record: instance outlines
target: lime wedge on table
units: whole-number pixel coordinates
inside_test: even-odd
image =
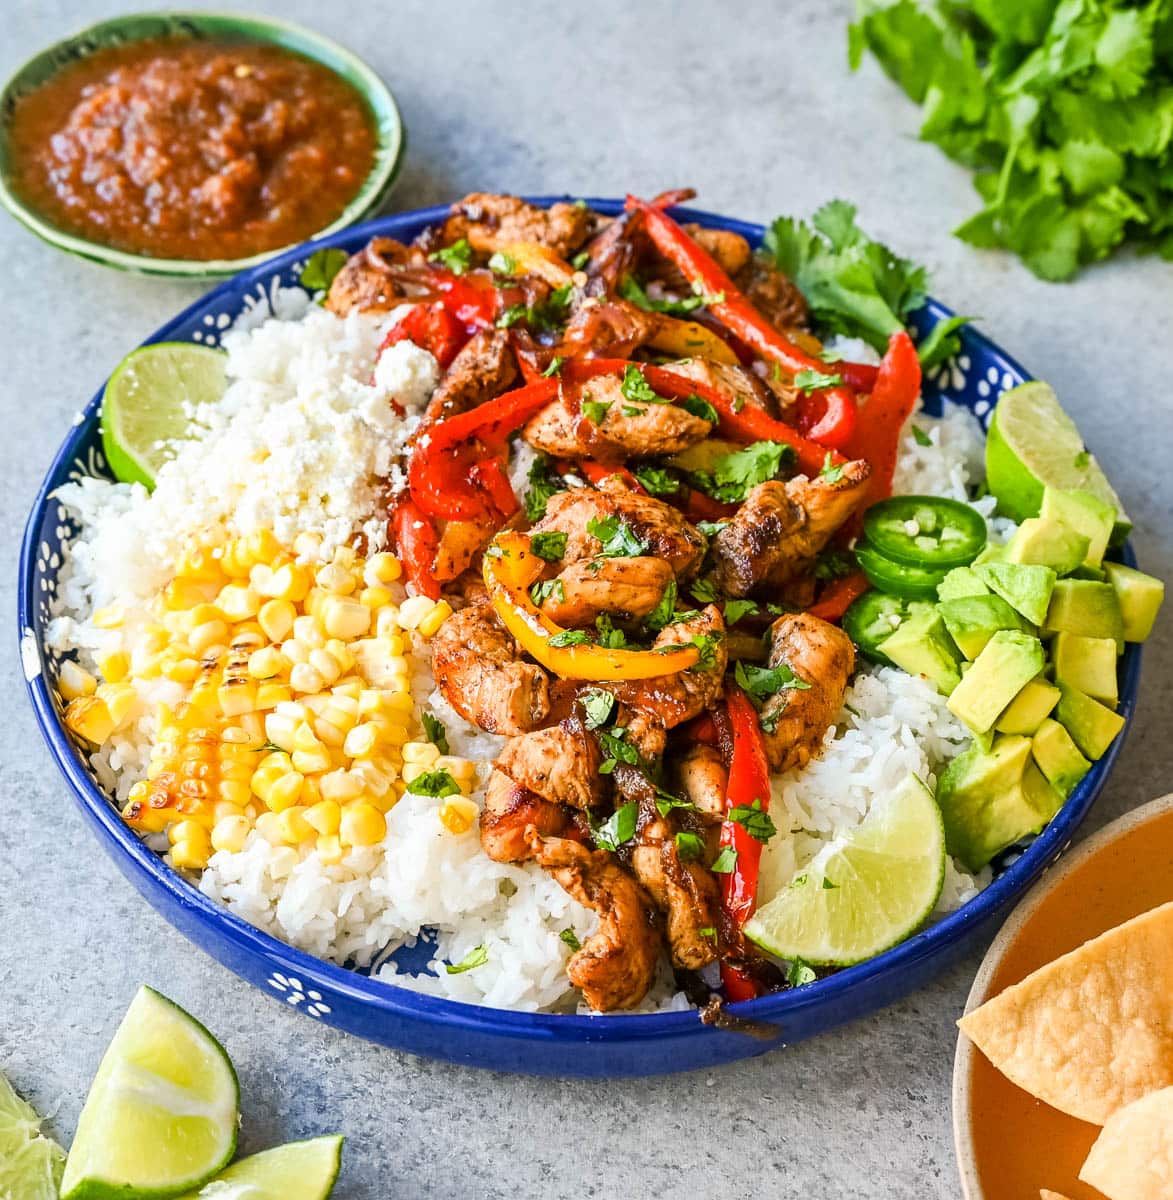
[[[239,1160],[198,1190],[186,1194],[181,1200],[326,1200],[332,1191],[340,1167],[342,1136],[327,1136],[280,1146]]]
[[[944,883],[945,843],[941,814],[931,792],[913,775],[906,782],[875,801],[860,826],[826,846],[797,876],[760,907],[744,928],[748,937],[769,952],[786,959],[800,959],[813,964],[848,965],[872,957],[910,935],[932,912]]]
[[[1085,489],[1117,510],[1116,537],[1123,538],[1131,526],[1117,495],[1094,457],[1086,450],[1077,427],[1060,405],[1052,387],[1041,381],[1030,381],[1006,392],[999,398],[989,429],[986,451],[987,484],[998,501],[998,511],[1019,521],[1039,514],[1044,486],[1065,490]]]
[[[103,450],[116,479],[126,482],[139,482],[152,489],[159,468],[170,457],[172,444],[188,435],[191,406],[218,401],[224,392],[226,355],[221,351],[197,344],[176,342],[149,345],[132,352],[118,365],[106,386],[101,415]]]
[[[231,1160],[236,1144],[239,1092],[236,1076],[226,1052],[201,1024],[162,995],[144,986],[134,998],[100,1064],[83,1109],[62,1182],[62,1200],[106,1200],[170,1196],[200,1187]]]
[[[22,1200],[57,1200],[59,1184],[65,1159],[64,1151],[52,1140],[40,1133],[40,1119],[30,1105],[18,1096],[4,1075],[0,1072],[0,1197],[18,1197]]]

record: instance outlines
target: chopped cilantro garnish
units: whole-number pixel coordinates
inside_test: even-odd
[[[428,740],[438,748],[441,754],[446,755],[450,754],[450,747],[447,739],[445,726],[431,713],[424,710],[421,714],[421,722],[424,728]]]
[[[583,250],[571,259],[571,265],[574,270],[580,270],[584,268],[590,260],[590,252]]]
[[[655,608],[645,619],[644,623],[647,628],[654,631],[662,629],[671,622],[675,609],[678,593],[677,582],[672,578],[668,582],[660,599]]]
[[[685,314],[703,306],[723,302],[725,297],[723,292],[712,295],[706,295],[694,291],[693,295],[678,299],[655,299],[649,296],[640,283],[631,275],[627,275],[620,282],[618,290],[621,297],[644,311],[671,314]]]
[[[586,718],[584,723],[587,729],[597,729],[604,725],[611,716],[616,706],[615,695],[601,688],[591,688],[583,691],[578,698],[583,708]]]
[[[708,401],[699,396],[694,394],[677,401],[678,406],[698,418],[716,426],[720,419],[717,409]]]
[[[530,549],[533,554],[546,561],[556,561],[564,556],[568,538],[567,532],[553,531],[534,532],[530,539]]]
[[[920,427],[913,424],[912,429],[913,436],[917,444],[923,447],[932,446],[932,438]]]
[[[420,774],[407,786],[407,790],[416,795],[439,798],[460,793],[460,789],[451,774],[445,768]]]
[[[807,395],[814,391],[839,386],[843,383],[843,377],[838,374],[823,373],[811,368],[806,368],[796,373],[794,377],[794,386]]]
[[[923,370],[928,370],[943,363],[957,354],[961,347],[961,340],[956,331],[973,319],[967,316],[952,316],[937,323],[929,333],[917,346],[918,357]]]
[[[695,635],[691,638],[689,644],[697,649],[699,658],[696,666],[700,669],[708,669],[714,666],[716,661],[716,647],[720,644],[723,635],[717,631],[705,634]]]
[[[593,828],[594,841],[599,848],[614,852],[633,838],[636,831],[638,815],[638,804],[634,801],[630,801],[619,808],[603,823]]]
[[[608,649],[625,649],[629,643],[623,630],[615,627],[609,614],[603,613],[597,616],[596,620],[597,640],[599,645]]]
[[[457,964],[447,964],[445,969],[448,974],[459,974],[476,968],[485,964],[488,960],[488,948],[482,944],[470,951],[468,955]]]
[[[553,377],[559,375],[564,361],[563,356],[554,356],[542,374],[543,377]]]
[[[790,962],[786,976],[786,982],[791,987],[799,987],[814,982],[817,978],[817,974],[811,966],[801,959],[797,958]]]
[[[524,497],[524,506],[527,518],[532,523],[541,519],[545,514],[549,498],[557,492],[565,489],[565,485],[559,476],[553,472],[551,459],[543,454],[539,454],[530,467],[527,477],[530,486]]]
[[[1076,455],[1074,462],[1076,468],[1081,470],[1086,468],[1090,463],[1091,458],[1090,454],[1086,449]]]
[[[811,688],[811,684],[798,677],[787,664],[782,663],[775,667],[761,667],[754,664],[739,661],[735,668],[735,682],[759,705],[785,688],[804,690]]]
[[[642,486],[653,496],[673,495],[679,492],[681,484],[674,474],[665,468],[644,466],[635,468],[633,473]]]
[[[703,857],[706,848],[704,839],[696,832],[682,831],[675,834],[675,846],[679,859],[683,862],[694,861]]]
[[[822,881],[822,888],[825,890],[837,890],[839,885],[835,884],[825,876]]]
[[[495,323],[498,328],[509,328],[527,315],[527,307],[521,303],[516,303],[506,308],[497,318]]]
[[[728,819],[742,827],[749,836],[762,843],[768,842],[778,832],[768,813],[764,811],[761,799],[756,799],[749,805],[737,805],[729,810]]]
[[[600,745],[606,756],[599,768],[600,774],[611,774],[619,762],[637,766],[641,763],[637,748],[627,740],[627,729],[617,726],[610,730],[600,729],[596,731]]]
[[[488,267],[495,273],[507,276],[515,276],[518,272],[519,264],[514,257],[498,250],[489,258]]]
[[[690,594],[698,603],[705,604],[715,603],[718,599],[718,593],[715,585],[711,579],[703,578],[698,578],[689,587]]]
[[[666,817],[674,809],[682,809],[695,811],[696,807],[692,802],[676,796],[657,787],[655,803],[661,817]]]
[[[712,872],[719,874],[727,874],[733,871],[737,861],[738,853],[734,847],[728,845],[723,847],[711,867]]]
[[[348,259],[347,253],[341,249],[330,248],[318,250],[310,255],[299,276],[301,286],[312,292],[328,290],[337,274],[345,265]]]
[[[832,454],[829,450],[825,456],[823,465],[819,472],[820,478],[825,479],[828,483],[833,484],[838,483],[842,478],[844,471],[844,464],[838,464],[834,463]]]
[[[583,630],[565,629],[549,638],[548,645],[553,648],[561,648],[589,643],[591,639],[590,635]]]
[[[746,615],[757,613],[759,609],[757,603],[751,600],[737,599],[731,599],[726,601],[723,607],[724,618],[727,625],[734,625]]]
[[[784,467],[789,467],[795,461],[795,453],[788,444],[774,441],[760,441],[716,459],[710,472],[696,473],[692,478],[703,491],[720,501],[732,503],[741,503],[753,487],[778,477]]]
[[[627,365],[621,384],[621,391],[624,397],[632,403],[655,404],[664,404],[668,401],[657,394],[637,367],[633,365]]]
[[[581,413],[595,425],[600,425],[606,417],[612,406],[612,402],[584,399],[581,404]]]
[[[817,558],[812,572],[816,580],[829,581],[841,578],[851,573],[855,568],[854,556],[849,552],[832,547],[828,547]]]
[[[698,522],[696,526],[700,532],[709,537],[715,536],[728,526],[729,521],[725,520],[711,521],[702,520]]]
[[[529,594],[534,604],[539,606],[552,596],[560,603],[565,602],[565,589],[562,579],[552,579],[537,582],[531,586]]]
[[[462,238],[450,245],[428,255],[429,261],[440,263],[455,275],[461,275],[470,268],[472,261],[472,248],[467,240]]]
[[[559,936],[561,941],[576,952],[581,949],[581,943],[573,928],[567,927],[560,932]]]
[[[621,414],[626,417],[636,417],[644,415],[647,411],[647,407],[640,407],[629,404],[625,404],[621,406]]]
[[[610,516],[602,518],[591,518],[587,523],[587,532],[603,544],[599,553],[601,557],[635,557],[645,554],[649,545],[639,538],[627,524],[617,517]]]
[[[716,940],[717,932],[715,928],[710,926],[711,927],[703,927],[698,930],[698,934],[701,936],[712,940]]]

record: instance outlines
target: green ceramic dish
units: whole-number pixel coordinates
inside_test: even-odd
[[[304,27],[268,17],[209,12],[136,13],[103,21],[53,45],[24,64],[0,90],[0,203],[30,230],[55,247],[106,266],[152,275],[204,280],[231,276],[281,252],[282,247],[236,260],[163,259],[121,251],[58,229],[22,200],[11,186],[7,131],[16,100],[42,84],[61,67],[100,48],[164,36],[272,43],[326,65],[358,90],[375,116],[377,140],[374,166],[359,192],[335,221],[312,235],[318,237],[336,232],[372,214],[386,196],[398,172],[405,146],[405,131],[392,93],[366,64],[338,44]]]

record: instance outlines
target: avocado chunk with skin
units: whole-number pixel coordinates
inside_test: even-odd
[[[1084,563],[1090,543],[1089,537],[1057,521],[1041,517],[1034,517],[1025,519],[1008,544],[1006,562],[1048,566],[1060,576],[1066,575]]]
[[[989,594],[980,596],[968,596],[942,602],[937,608],[949,633],[967,659],[975,660],[996,631],[1009,629],[1033,632],[1027,622],[1000,596]]]
[[[1049,567],[1035,564],[1007,563],[987,563],[975,568],[980,578],[995,592],[1034,625],[1041,625],[1045,619],[1057,577],[1055,571]]]
[[[1056,682],[1069,686],[1114,707],[1118,700],[1117,671],[1117,644],[1112,638],[1093,638],[1061,631],[1050,646]]]
[[[1048,781],[1064,798],[1068,797],[1091,768],[1091,764],[1080,751],[1064,726],[1050,718],[1044,720],[1032,739],[1032,754],[1036,763]]]
[[[1000,630],[992,635],[984,648],[966,672],[947,702],[947,707],[972,730],[978,733],[989,731],[1003,712],[1027,683],[1043,671],[1045,658],[1043,648],[1038,638],[1018,630]]]
[[[1107,706],[1068,685],[1060,684],[1061,697],[1055,711],[1055,717],[1067,730],[1078,748],[1089,760],[1096,761],[1104,755],[1125,724],[1124,718]]]
[[[1031,738],[1003,736],[996,738],[988,752],[976,746],[956,757],[941,774],[936,797],[942,813],[948,851],[969,871],[981,870],[998,853],[1025,837],[1040,831],[1062,805],[1062,798],[1047,782],[1031,759]]]
[[[1033,735],[1056,706],[1060,697],[1060,690],[1040,677],[1027,683],[999,718],[995,726],[996,731],[1007,734]]]
[[[1124,623],[1119,601],[1112,584],[1079,579],[1063,579],[1055,583],[1042,627],[1045,633],[1066,632],[1094,638],[1112,638],[1117,644],[1118,650],[1122,652],[1124,643]]]
[[[990,594],[990,590],[971,567],[958,567],[950,571],[937,587],[939,601],[946,601],[971,596],[981,596]]]
[[[1135,569],[1116,563],[1108,563],[1105,567],[1108,581],[1115,591],[1122,616],[1124,641],[1129,642],[1144,642],[1150,634],[1163,601],[1165,586],[1162,581]]]
[[[896,630],[880,644],[879,650],[891,662],[912,675],[919,675],[928,678],[942,694],[949,695],[960,682],[960,657],[940,615],[933,605],[911,605],[909,614]]]
[[[1082,490],[1064,490],[1045,487],[1039,515],[1057,521],[1087,537],[1089,541],[1089,547],[1082,565],[1089,567],[1099,567],[1112,537],[1116,518],[1116,510],[1111,504],[1089,492]]]

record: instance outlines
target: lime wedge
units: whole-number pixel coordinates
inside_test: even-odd
[[[986,449],[987,484],[998,501],[998,511],[1019,521],[1039,514],[1044,486],[1065,490],[1084,489],[1115,508],[1117,515],[1115,538],[1123,539],[1131,525],[1117,495],[1093,455],[1087,452],[1075,423],[1061,407],[1051,386],[1041,381],[1030,381],[1006,392],[999,398],[990,426]]]
[[[171,1196],[200,1187],[231,1160],[236,1144],[239,1092],[236,1076],[226,1052],[205,1028],[175,1004],[150,988],[140,988],[101,1062],[82,1111],[62,1182],[62,1200],[124,1200]]]
[[[777,894],[767,900],[745,926],[747,936],[766,951],[789,960],[800,959],[813,964],[844,966],[870,958],[909,936],[931,914],[943,885],[946,853],[942,819],[932,793],[912,775],[903,784],[875,801],[863,822],[854,830],[829,844]]]
[[[18,1096],[4,1075],[0,1072],[0,1197],[18,1197],[22,1200],[56,1200],[66,1154],[55,1142],[40,1133],[40,1119],[30,1105]]]
[[[340,1168],[342,1144],[342,1136],[326,1136],[284,1145],[238,1160],[196,1192],[187,1193],[181,1200],[325,1200],[331,1193]]]
[[[103,450],[116,479],[126,482],[139,482],[152,489],[159,468],[172,455],[174,443],[188,436],[192,406],[219,401],[225,389],[225,353],[210,347],[178,342],[147,345],[126,356],[112,374],[104,392],[101,416]]]

